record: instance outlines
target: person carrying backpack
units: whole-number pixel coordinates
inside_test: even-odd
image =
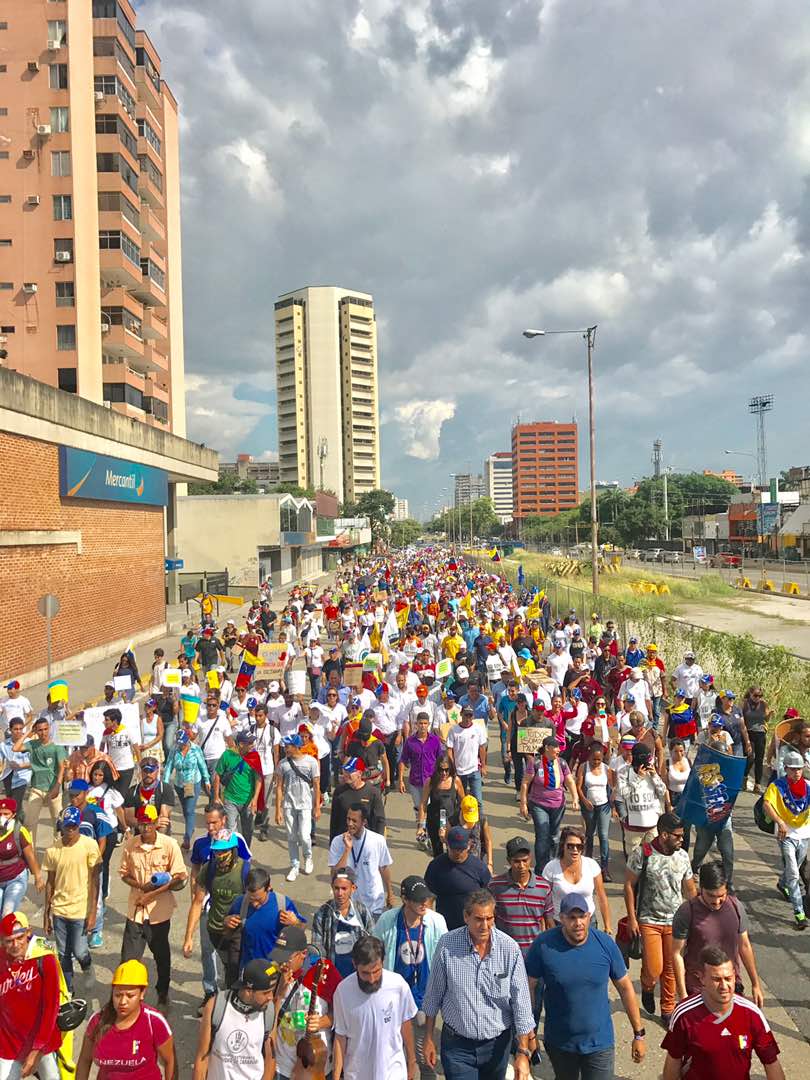
[[[250,870],[245,880],[245,893],[240,897],[235,898],[224,921],[226,932],[233,940],[238,952],[240,972],[253,959],[270,957],[275,947],[281,927],[306,923],[291,899],[273,890],[269,872],[262,867],[255,866]]]
[[[274,999],[281,968],[267,959],[255,959],[247,965],[240,980],[229,990],[219,991],[206,1003],[201,1019],[198,1044],[193,1069],[193,1080],[257,1080],[274,1073],[275,1065],[271,1036],[275,1019]]]
[[[201,918],[206,900],[210,897],[207,915],[207,929],[210,940],[225,966],[225,986],[234,985],[238,975],[239,961],[239,950],[225,924],[225,920],[235,899],[244,896],[251,861],[239,855],[240,835],[234,831],[223,828],[210,844],[210,858],[197,871],[192,901],[189,911],[183,947],[184,957],[190,957],[194,949],[194,935]]]

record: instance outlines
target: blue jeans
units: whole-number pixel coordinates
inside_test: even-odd
[[[589,811],[583,807],[581,811],[586,828],[585,854],[589,857],[593,857],[594,841],[594,835],[598,833],[600,856],[600,865],[603,870],[609,865],[609,833],[611,817],[611,808],[608,802]]]
[[[183,787],[175,785],[175,792],[178,800],[181,805],[185,823],[184,828],[184,839],[190,841],[194,831],[196,810],[197,803],[200,792],[200,783],[194,783],[194,795],[185,796],[183,793]]]
[[[512,775],[512,767],[511,763],[507,762],[507,755],[509,754],[508,735],[508,731],[500,726],[499,731],[501,758],[502,758],[504,773],[504,783],[510,783]]]
[[[204,994],[210,996],[216,993],[218,986],[217,954],[209,935],[207,914],[204,913],[199,923],[200,935],[200,944],[202,955],[202,979]]]
[[[508,1064],[512,1038],[512,1031],[509,1027],[494,1039],[480,1041],[467,1039],[455,1033],[445,1025],[442,1029],[440,1055],[446,1080],[504,1080]]]
[[[167,760],[170,753],[175,747],[178,724],[177,718],[164,722],[163,746],[164,756]]]
[[[783,861],[783,870],[778,883],[789,892],[795,914],[799,914],[804,912],[799,869],[808,851],[808,839],[801,839],[788,836],[783,840],[779,840],[779,845]]]
[[[535,837],[535,872],[541,875],[544,868],[556,851],[559,841],[560,828],[565,809],[564,803],[557,809],[547,809],[530,802],[529,807],[534,827]]]
[[[734,855],[734,847],[731,816],[719,831],[708,827],[695,826],[695,842],[692,861],[692,869],[695,874],[716,840],[718,850],[720,854],[724,871],[729,885],[733,885]]]
[[[460,777],[465,794],[472,795],[477,799],[479,805],[479,809],[483,809],[483,798],[482,777],[480,772],[478,771]]]
[[[545,1048],[554,1071],[555,1080],[614,1080],[614,1048],[580,1054],[575,1052],[563,1051],[545,1044]]]
[[[26,894],[29,877],[29,869],[24,869],[15,877],[0,886],[0,918],[17,910],[22,906],[22,901]]]
[[[86,919],[70,919],[54,915],[52,920],[58,955],[68,988],[72,991],[73,983],[73,962],[74,958],[78,961],[83,970],[87,970],[91,962],[86,931]]]

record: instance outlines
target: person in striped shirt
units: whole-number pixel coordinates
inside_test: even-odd
[[[554,926],[551,885],[537,872],[532,869],[531,850],[532,845],[525,838],[517,836],[509,840],[506,845],[508,868],[506,872],[491,879],[487,887],[495,899],[495,924],[497,928],[512,937],[518,944],[524,956],[538,934]]]

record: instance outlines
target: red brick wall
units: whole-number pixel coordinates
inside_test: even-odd
[[[3,631],[0,635],[0,679],[44,666],[46,659],[44,621],[35,610],[39,596],[54,592],[60,599],[60,613],[53,621],[53,656],[54,662],[159,624],[165,620],[163,512],[161,507],[136,507],[92,500],[62,500],[59,495],[58,448],[54,445],[0,432],[0,530],[81,530],[82,555],[74,545],[0,547],[0,595],[3,599]]]

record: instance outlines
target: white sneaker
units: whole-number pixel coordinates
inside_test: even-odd
[[[305,861],[303,867],[303,873],[306,875],[312,874],[313,870],[313,861],[312,857],[308,857]]]
[[[292,866],[286,875],[286,879],[288,882],[292,882],[296,880],[299,874],[299,870],[298,866]]]

